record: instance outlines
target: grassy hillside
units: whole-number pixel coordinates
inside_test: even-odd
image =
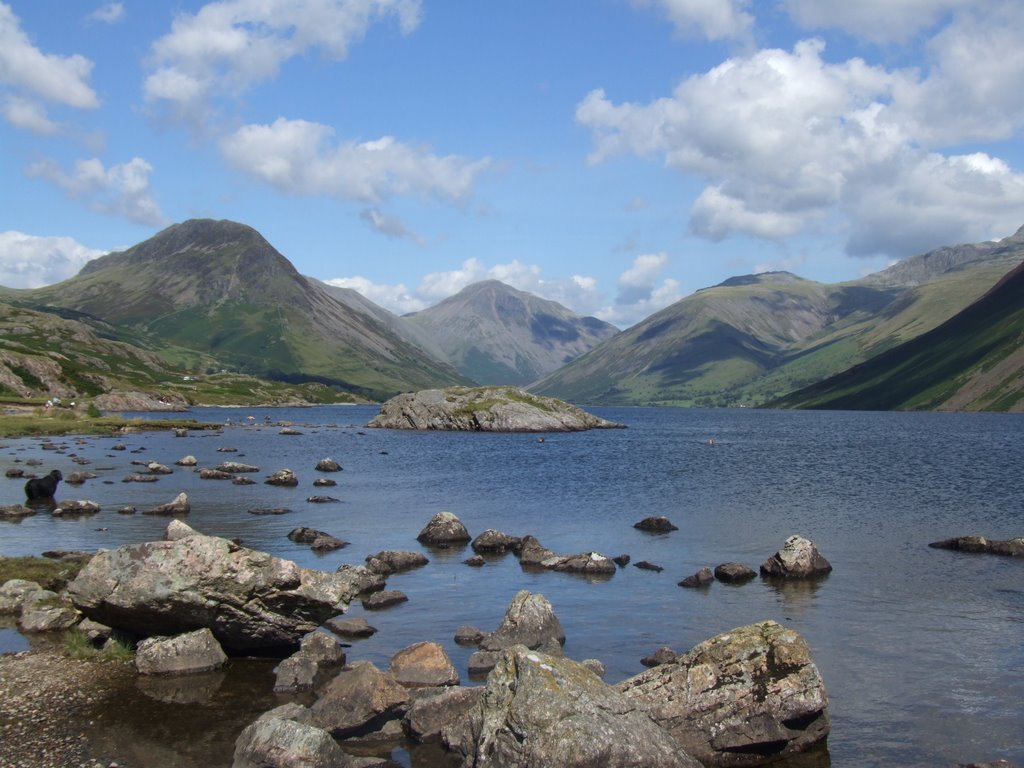
[[[1024,269],[1024,265],[1016,268],[980,300],[937,327],[843,372],[771,403],[774,407],[877,410],[916,409],[1024,411]]]

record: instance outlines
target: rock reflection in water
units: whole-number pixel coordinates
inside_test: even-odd
[[[137,688],[147,696],[157,701],[170,704],[200,704],[209,705],[227,677],[224,672],[216,671],[206,673],[185,675],[163,676],[140,675],[137,679]]]

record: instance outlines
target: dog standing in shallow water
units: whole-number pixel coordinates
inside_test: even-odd
[[[25,493],[28,501],[42,500],[52,498],[55,494],[57,487],[59,481],[63,479],[61,472],[55,469],[51,471],[48,475],[41,478],[35,478],[28,480],[25,486]]]

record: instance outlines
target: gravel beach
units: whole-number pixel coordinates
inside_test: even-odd
[[[0,768],[111,768],[122,764],[90,755],[88,732],[96,706],[117,680],[132,672],[127,663],[74,660],[57,651],[29,651],[0,656]]]

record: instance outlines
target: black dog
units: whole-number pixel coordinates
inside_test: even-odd
[[[41,478],[36,478],[28,480],[25,486],[25,493],[28,501],[52,498],[55,494],[57,487],[59,481],[63,479],[61,472],[58,470],[52,470],[48,475]]]

